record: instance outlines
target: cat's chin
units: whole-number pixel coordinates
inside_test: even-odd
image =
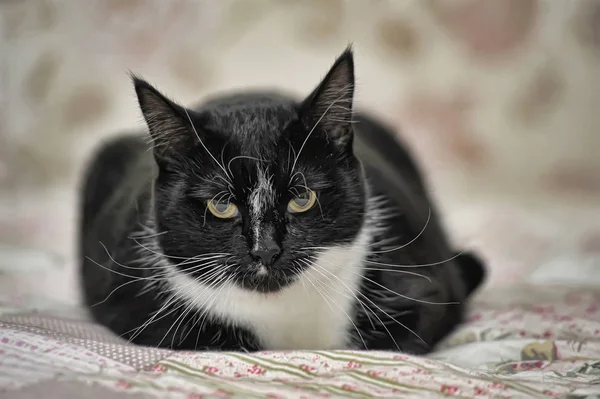
[[[264,294],[274,294],[279,292],[293,283],[297,277],[291,273],[291,275],[281,270],[271,270],[267,272],[257,273],[253,273],[242,278],[236,283],[243,289]]]

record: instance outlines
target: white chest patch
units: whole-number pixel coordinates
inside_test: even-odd
[[[190,277],[170,266],[168,272],[168,282],[174,294],[181,300],[194,305],[201,312],[207,310],[209,314],[233,325],[244,326],[252,331],[265,349],[274,350],[311,349],[346,349],[352,344],[349,333],[354,329],[352,322],[354,304],[362,274],[362,264],[368,250],[369,230],[364,228],[352,244],[344,247],[337,247],[326,250],[314,261],[319,267],[312,267],[293,284],[276,294],[261,294],[242,289],[232,284],[214,288],[196,282]]]

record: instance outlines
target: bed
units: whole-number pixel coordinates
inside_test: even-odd
[[[28,298],[2,297],[0,312],[0,397],[21,398],[140,398],[145,397],[178,398],[351,398],[388,397],[417,398],[453,396],[466,398],[585,397],[600,393],[600,290],[575,286],[520,285],[512,287],[485,290],[474,299],[466,322],[431,355],[423,358],[388,352],[320,351],[244,353],[177,352],[133,346],[95,325],[77,308],[56,306]]]

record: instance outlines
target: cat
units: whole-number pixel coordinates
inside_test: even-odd
[[[415,354],[427,353],[462,320],[467,297],[482,283],[485,273],[483,264],[476,255],[451,250],[416,164],[389,127],[353,110],[355,80],[353,52],[350,46],[342,53],[312,93],[301,102],[273,91],[253,91],[219,95],[192,109],[178,105],[141,78],[131,75],[149,135],[125,134],[104,144],[85,172],[80,227],[81,284],[86,305],[95,320],[134,344],[186,350],[255,351],[261,350],[344,349],[392,350]]]

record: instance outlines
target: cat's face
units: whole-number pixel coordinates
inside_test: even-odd
[[[136,79],[136,90],[155,145],[154,152],[160,171],[155,186],[155,214],[162,250],[179,268],[205,284],[213,284],[217,287],[225,282],[233,282],[244,288],[264,292],[277,291],[289,284],[326,248],[352,243],[362,227],[365,205],[365,194],[361,168],[352,151],[351,109],[354,84],[352,54],[347,51],[336,63],[319,87],[302,104],[274,94],[246,94],[224,97],[208,102],[197,111],[185,109],[169,101],[145,82]],[[184,261],[195,256],[198,260]]]

